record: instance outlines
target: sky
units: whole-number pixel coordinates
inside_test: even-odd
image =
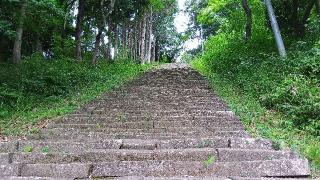
[[[174,23],[175,23],[175,26],[178,32],[181,33],[185,32],[187,30],[189,21],[190,21],[188,15],[182,11],[186,10],[184,9],[186,8],[185,5],[186,0],[178,0],[178,3],[180,11],[176,16]],[[190,39],[192,40],[188,40],[184,45],[184,50],[187,50],[194,49],[198,47],[200,43],[198,39]]]

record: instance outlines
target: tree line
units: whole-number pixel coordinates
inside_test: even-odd
[[[95,65],[100,57],[105,59],[112,60],[120,58],[134,60],[143,64],[158,61],[164,57],[169,59],[173,59],[179,47],[179,35],[176,31],[173,23],[174,15],[178,10],[176,0],[123,0],[119,1],[113,0],[5,0],[0,2],[0,48],[4,50],[0,55],[0,61],[9,61],[15,64],[20,64],[22,61],[22,56],[28,56],[36,52],[42,53],[49,57],[53,57],[63,56],[72,57],[78,61],[83,61],[85,56],[90,57],[91,63]]]
[[[197,1],[188,0],[186,4],[187,6],[187,11],[191,17],[191,21],[189,25],[189,31],[188,33],[194,36],[197,32],[201,32],[200,37],[202,39],[207,39],[211,36],[217,34],[218,32],[224,24],[229,24],[221,19],[227,18],[231,13],[231,9],[236,11],[240,9],[244,12],[243,14],[246,20],[243,39],[246,41],[252,40],[254,21],[253,13],[263,4],[265,7],[265,16],[256,18],[264,19],[266,20],[265,24],[259,24],[259,26],[266,26],[273,30],[275,39],[276,39],[280,55],[285,57],[286,53],[282,37],[283,35],[292,39],[301,39],[305,37],[308,23],[314,14],[320,18],[320,0],[311,0],[307,1],[295,0],[287,0],[283,1],[279,0],[266,0],[262,1],[246,0],[195,0]]]

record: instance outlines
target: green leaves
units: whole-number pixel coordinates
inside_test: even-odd
[[[164,2],[161,0],[149,0],[149,2],[154,9],[154,10],[158,11],[163,9],[165,6]]]
[[[216,157],[214,156],[209,156],[207,160],[204,161],[204,165],[208,168],[209,168],[209,166],[213,165],[216,159]]]
[[[31,146],[26,146],[23,148],[23,152],[26,153],[32,153],[33,151],[33,147]]]

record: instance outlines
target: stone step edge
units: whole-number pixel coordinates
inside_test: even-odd
[[[230,138],[216,137],[214,138],[179,138],[167,140],[153,139],[147,139],[149,140],[141,139],[108,139],[96,141],[84,141],[86,142],[81,141],[59,140],[23,140],[8,142],[0,142],[0,152],[17,152],[21,148],[21,144],[26,143],[31,143],[42,144],[40,143],[49,144],[68,144],[81,145],[90,143],[94,144],[95,143],[115,143],[119,144],[119,148],[131,143],[138,145],[136,146],[143,145],[154,144],[155,146],[159,146],[159,144],[167,143],[188,142],[206,142],[211,141],[224,142],[228,148],[251,149],[267,149],[272,150],[273,143],[269,140],[265,139],[249,138]],[[258,144],[261,145],[261,148],[247,148],[253,146],[254,147]]]
[[[298,159],[302,159],[300,156],[290,151],[261,150],[250,150],[223,148],[188,148],[183,150],[179,149],[138,150],[129,149],[125,149],[93,150],[95,149],[81,152],[62,153],[64,152],[32,153],[20,152],[4,154],[0,153],[0,158],[3,154],[7,158],[7,163],[3,164],[20,163],[36,164],[39,163],[60,163],[62,164],[80,162],[80,159],[82,163],[95,161],[98,156],[107,158],[97,162],[101,163],[104,162],[111,162],[124,160],[131,161],[142,161],[146,160],[161,161],[177,159],[180,161],[204,161],[211,157],[214,157],[216,162],[248,162],[253,161],[274,160],[279,159],[283,160]],[[64,162],[65,157],[71,158],[72,160]],[[188,157],[193,153],[193,157]],[[73,158],[79,158],[78,160]]]
[[[276,160],[254,161],[232,162],[218,162],[207,165],[203,162],[197,161],[188,162],[184,161],[127,161],[104,163],[81,163],[59,164],[20,164],[0,165],[0,169],[11,168],[10,175],[17,176],[28,176],[35,177],[33,176],[47,177],[49,173],[49,177],[79,178],[100,177],[107,177],[103,175],[108,173],[115,174],[125,174],[130,171],[130,167],[145,167],[147,172],[152,172],[152,166],[156,167],[160,164],[165,165],[163,170],[157,172],[167,171],[168,166],[171,168],[176,166],[185,169],[193,169],[195,166],[195,170],[206,169],[210,171],[210,174],[206,173],[200,175],[214,175],[217,170],[219,175],[229,172],[234,166],[238,168],[244,165],[249,170],[248,168],[256,165],[261,164],[262,166],[262,177],[310,177],[310,171],[308,161],[301,159],[291,159],[289,160]],[[280,164],[281,166],[289,172],[280,172],[280,175],[278,169],[271,169],[276,167]],[[119,172],[113,172],[112,168],[118,168],[120,167],[125,167],[125,169],[119,169]],[[256,170],[260,169],[260,165],[252,172],[259,174]],[[162,175],[160,176],[168,177],[174,175]],[[263,175],[266,170],[269,175]],[[107,172],[103,171],[105,167],[107,167]],[[289,174],[292,170],[295,174]],[[6,176],[1,174],[3,172],[0,172],[0,176]]]

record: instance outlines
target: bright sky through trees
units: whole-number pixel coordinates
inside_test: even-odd
[[[177,15],[174,22],[178,32],[181,33],[185,32],[187,30],[189,21],[190,21],[188,15],[184,11],[186,7],[185,8],[185,4],[186,0],[178,0],[178,3],[180,11]],[[194,40],[189,40],[185,42],[184,46],[184,50],[188,50],[197,48],[199,46],[200,42],[200,40],[198,39],[192,39]]]

